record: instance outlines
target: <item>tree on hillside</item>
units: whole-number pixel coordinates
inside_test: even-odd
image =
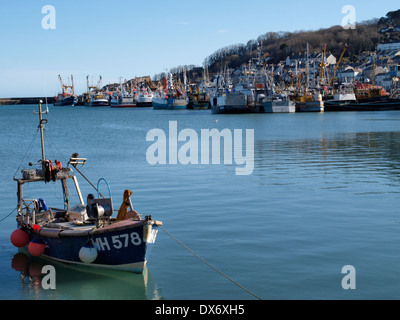
[[[386,17],[382,17],[378,22],[378,26],[387,25],[399,25],[400,23],[400,10],[395,11],[387,12]]]

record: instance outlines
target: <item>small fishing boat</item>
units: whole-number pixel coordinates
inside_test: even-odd
[[[96,186],[81,172],[81,168],[88,160],[74,153],[69,160],[67,167],[63,167],[60,161],[53,162],[45,158],[43,134],[44,126],[48,121],[41,116],[48,113],[48,108],[44,113],[39,103],[39,126],[41,137],[42,160],[35,164],[29,163],[30,168],[22,170],[20,174],[16,173],[13,180],[17,182],[17,228],[11,235],[11,241],[15,247],[27,249],[31,256],[38,256],[63,263],[100,268],[142,273],[147,263],[146,253],[149,247],[155,243],[158,227],[163,223],[152,220],[151,216],[142,217],[133,207],[131,200],[132,190],[125,190],[122,203],[117,217],[113,217],[114,211],[114,206],[109,185],[105,179],[100,179]],[[61,182],[63,193],[63,202],[61,207],[51,207],[42,196],[44,188],[39,188],[38,198],[26,198],[23,191],[24,185],[30,185],[29,191],[32,195],[34,186],[42,184],[54,183]],[[96,195],[88,194],[85,204],[79,185],[75,170],[96,190]],[[105,197],[99,190],[99,184],[103,181],[107,184],[109,196]],[[80,199],[75,205],[70,204],[71,199]],[[71,191],[75,187],[76,197],[72,197]]]

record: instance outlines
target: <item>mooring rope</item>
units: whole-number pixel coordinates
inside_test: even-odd
[[[25,159],[29,153],[30,153],[34,143],[37,137],[39,132],[39,128],[38,127],[37,131],[32,140],[23,158],[14,175],[14,179],[15,178],[18,172],[23,164],[23,163],[25,160]]]
[[[15,207],[9,214],[0,220],[0,224],[2,222],[14,213],[17,209],[17,207]]]
[[[164,227],[159,226],[159,228],[163,230],[164,232],[178,243],[187,250],[199,259],[204,263],[220,274],[233,283],[242,289],[256,298],[260,300],[262,300],[261,298],[240,284],[215,267],[209,263],[181,242],[163,228]]]

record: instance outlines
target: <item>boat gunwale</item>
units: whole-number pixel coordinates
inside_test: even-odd
[[[77,226],[76,228],[72,229],[67,229],[43,227],[38,230],[33,230],[34,233],[41,237],[56,238],[61,238],[84,237],[93,236],[110,233],[127,230],[138,228],[148,225],[156,226],[157,227],[162,225],[162,222],[152,220],[148,221],[144,220],[126,220],[128,221],[116,222],[106,227],[96,229],[95,225],[92,229],[86,229],[78,230],[82,227]]]

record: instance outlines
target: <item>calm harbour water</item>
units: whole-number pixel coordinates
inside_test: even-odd
[[[263,299],[400,299],[400,112],[371,112],[284,114],[214,115],[208,110],[157,111],[150,109],[123,109],[49,106],[50,112],[46,129],[46,147],[48,158],[61,160],[64,165],[74,151],[89,159],[82,171],[94,181],[104,177],[110,184],[115,208],[120,206],[125,188],[134,190],[133,201],[136,210],[163,222],[165,229],[211,264]],[[16,225],[13,215],[0,223],[0,299],[147,299],[242,300],[254,298],[200,261],[161,230],[149,258],[148,269],[144,275],[97,271],[57,265],[57,290],[43,290],[40,283],[41,265],[50,263],[33,259],[25,271],[19,271],[20,259],[9,238]],[[177,121],[179,131],[188,127],[200,133],[200,129],[255,129],[255,165],[253,175],[235,176],[235,165],[148,165],[145,152],[152,143],[145,140],[150,129],[160,128],[168,132],[169,121]],[[40,140],[36,139],[28,158],[24,158],[37,130],[37,117],[31,113],[38,106],[0,106],[2,127],[0,131],[0,197],[2,205],[0,219],[9,214],[16,204],[16,184],[12,178],[19,165],[40,159]],[[357,290],[343,290],[341,270],[346,264],[356,267]],[[49,195],[62,202],[61,186],[51,184]],[[92,189],[80,179],[84,198]],[[24,194],[35,196],[34,189],[29,187]]]

